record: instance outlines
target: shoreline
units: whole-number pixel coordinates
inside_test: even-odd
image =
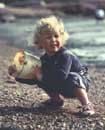
[[[29,46],[31,47],[27,46],[28,47],[22,46],[22,47],[19,45],[17,45],[13,43],[8,42],[7,40],[1,39],[0,40],[0,44],[1,48],[5,47],[4,48],[6,51],[6,47],[10,49],[11,50],[12,50],[16,49],[17,51],[21,50],[25,50],[31,53],[31,52],[38,56],[40,56],[41,55],[39,50],[35,49],[32,48],[34,47]],[[86,66],[100,68],[105,68],[105,61],[102,60],[98,61],[94,61],[96,60],[92,61],[90,59],[90,61],[87,59],[83,59],[86,57],[80,57],[80,58],[84,65],[85,63]],[[15,53],[13,50],[14,54],[15,54]],[[15,49],[12,49],[13,48]]]

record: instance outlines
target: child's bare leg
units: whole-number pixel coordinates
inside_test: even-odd
[[[85,105],[89,103],[91,101],[89,101],[87,93],[85,89],[81,88],[76,88],[75,94],[76,98],[80,101],[82,105]]]
[[[81,88],[77,88],[75,92],[75,95],[77,98],[81,103],[83,107],[82,112],[83,115],[86,116],[95,114],[94,108],[92,103],[89,101],[87,93],[85,89]]]

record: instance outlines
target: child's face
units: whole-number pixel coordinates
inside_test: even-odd
[[[62,41],[60,32],[58,31],[54,32],[56,31],[45,31],[47,32],[43,32],[41,39],[42,43],[41,45],[44,50],[49,54],[52,55],[60,49],[62,45]]]

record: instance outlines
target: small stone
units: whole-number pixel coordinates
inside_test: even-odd
[[[37,128],[41,128],[41,125],[37,125]]]
[[[92,128],[95,127],[96,124],[95,123],[91,123],[91,126]]]
[[[16,118],[18,117],[14,116],[12,117],[13,121],[16,121],[18,119]]]
[[[66,127],[66,123],[63,123],[63,127]]]
[[[0,116],[0,120],[1,122],[3,118],[4,117]]]
[[[105,117],[101,118],[104,120],[105,120]]]
[[[101,122],[98,122],[99,125],[103,127],[104,125],[104,123],[100,121]]]
[[[33,126],[31,125],[28,126],[30,127],[28,128],[33,129]]]
[[[27,125],[23,125],[23,128],[26,129],[27,127]]]

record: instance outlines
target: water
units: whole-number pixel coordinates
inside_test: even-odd
[[[67,18],[62,18],[62,19],[64,23],[65,27],[70,34],[70,38],[67,45],[66,46],[72,50],[76,55],[80,57],[83,62],[91,63],[96,64],[104,64],[105,62],[105,25],[105,21],[96,22],[96,20],[91,18],[80,18],[72,17],[74,18],[69,17]],[[6,39],[10,42],[8,44],[10,43],[16,46],[24,48],[28,47],[29,48],[32,44],[32,35],[34,31],[35,25],[37,19],[19,19],[14,23],[0,23],[0,37],[4,39]]]

